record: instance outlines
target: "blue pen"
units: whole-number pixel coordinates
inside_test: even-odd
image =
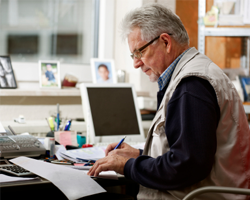
[[[123,142],[125,140],[126,136],[118,143],[118,144],[114,149],[114,150],[118,148]]]
[[[64,131],[69,131],[70,130],[71,122],[73,120],[70,120],[66,123]]]
[[[60,122],[59,113],[59,104],[57,104],[57,131],[59,131]]]
[[[82,162],[95,163],[96,161],[95,160],[91,160],[79,158],[75,158],[78,160]]]

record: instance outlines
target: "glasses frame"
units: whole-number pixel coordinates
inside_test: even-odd
[[[134,56],[135,57],[139,59],[143,56],[141,51],[143,50],[155,41],[155,40],[159,39],[160,35],[158,36],[143,46],[138,49],[137,49],[130,55],[133,60],[134,60]],[[139,52],[139,54],[137,55],[134,54],[137,52]],[[167,33],[168,35],[172,35],[173,34]],[[139,55],[141,56],[138,56]]]

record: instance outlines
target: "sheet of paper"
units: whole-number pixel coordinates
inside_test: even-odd
[[[82,165],[75,165],[75,163],[73,167],[72,165],[71,168],[81,170],[88,170],[93,166],[84,166],[84,164]]]
[[[0,121],[0,134],[2,132],[6,132],[2,124],[1,123]]]
[[[0,183],[7,183],[22,182],[39,182],[40,180],[41,179],[37,177],[33,178],[18,177],[14,177],[3,174],[0,174]]]
[[[63,192],[69,200],[74,200],[83,197],[99,193],[106,192],[103,188],[81,170],[77,170],[66,167],[45,162],[25,157],[18,157],[9,161],[14,163],[48,180],[51,182]]]
[[[67,158],[65,156],[69,157],[76,160],[78,158],[89,160],[97,160],[101,158],[105,157],[105,147],[92,147],[90,148],[86,148],[76,149],[65,151],[61,151],[62,157],[63,157]]]
[[[137,149],[144,149],[145,143],[144,141],[143,143],[139,143],[134,145],[130,145],[133,147]]]
[[[100,173],[98,177],[97,175],[97,178],[110,179],[118,180],[118,177],[116,172],[114,171],[104,171]],[[87,173],[92,166],[77,166],[67,165],[63,165],[63,166],[78,170],[80,170],[87,174]]]
[[[97,177],[97,178],[110,179],[118,180],[118,179],[117,175],[115,171],[104,171],[100,173]],[[88,170],[82,170],[83,172],[87,174],[88,172]]]
[[[55,145],[55,154],[58,160],[63,160],[63,156],[62,158],[60,152],[62,151],[66,151],[66,148],[62,145]]]

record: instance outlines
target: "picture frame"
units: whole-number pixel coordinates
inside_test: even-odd
[[[11,62],[10,56],[0,56],[0,89],[13,89],[17,88],[17,85],[14,73]]]
[[[250,100],[250,76],[239,76],[239,78],[242,88],[244,96],[244,100],[245,102],[249,102]]]
[[[38,65],[39,63],[39,82],[40,88],[53,89],[59,89],[61,88],[60,73],[60,62],[58,61],[53,61],[47,60],[49,61],[43,60],[39,60]]]
[[[93,83],[117,83],[117,79],[115,70],[114,61],[115,60],[109,59],[100,59],[92,58],[91,61],[91,69],[92,73]]]

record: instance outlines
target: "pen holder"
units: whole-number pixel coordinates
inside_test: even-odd
[[[82,147],[82,145],[86,143],[86,137],[81,135],[77,135],[77,139],[78,147]]]
[[[58,143],[65,146],[65,148],[67,144],[68,145],[78,146],[77,141],[77,133],[78,132],[70,130],[72,131],[57,131],[54,133],[55,139]]]

